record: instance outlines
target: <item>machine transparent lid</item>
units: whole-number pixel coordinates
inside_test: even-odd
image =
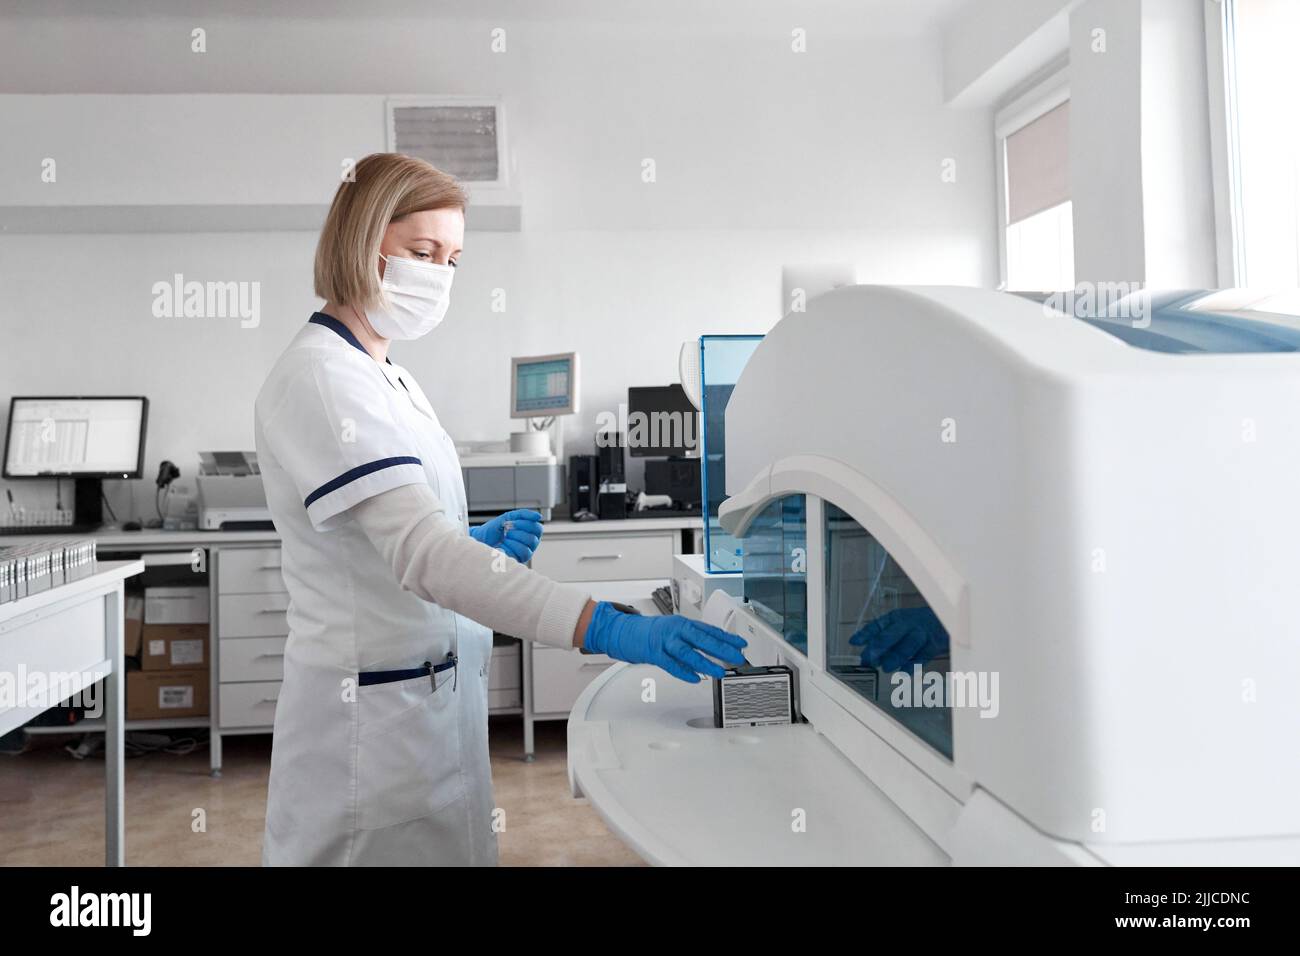
[[[1267,295],[1246,290],[1224,290],[1217,292],[1134,293],[1112,304],[1100,316],[1079,316],[1081,320],[1135,347],[1158,352],[1177,354],[1300,352],[1300,306],[1296,292]]]
[[[718,520],[718,509],[725,497],[725,411],[739,376],[761,340],[763,335],[708,335],[700,337],[701,419],[701,457],[706,569],[709,573],[741,571],[741,541],[723,530]]]

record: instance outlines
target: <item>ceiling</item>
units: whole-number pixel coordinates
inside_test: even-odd
[[[261,0],[133,0],[126,9],[90,0],[0,0],[3,15],[46,18],[79,17],[125,19],[193,17],[211,21],[234,18],[315,19],[433,18],[516,21],[575,20],[612,25],[646,23],[708,26],[734,24],[737,28],[834,26],[879,35],[918,35],[940,28],[955,10],[974,0],[659,0],[654,4],[631,0],[479,0],[467,6],[462,0],[372,0],[360,6],[355,0],[277,0],[273,5]]]

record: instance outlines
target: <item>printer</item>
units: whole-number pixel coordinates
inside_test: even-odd
[[[256,452],[199,452],[200,468],[196,478],[198,505],[198,526],[200,530],[274,530],[258,465]]]
[[[565,484],[563,467],[548,449],[536,449],[523,451],[485,450],[480,446],[463,445],[458,448],[466,492],[467,508],[471,516],[483,514],[494,516],[504,511],[520,508],[530,508],[541,513],[544,520],[550,520],[553,508],[564,500]]]

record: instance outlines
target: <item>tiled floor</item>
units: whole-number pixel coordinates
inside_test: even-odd
[[[210,778],[207,745],[184,757],[158,753],[126,760],[126,860],[129,865],[259,865],[271,742],[270,735],[225,738],[222,779]],[[522,724],[517,718],[494,719],[491,728],[492,763],[497,804],[505,810],[506,827],[499,840],[501,865],[637,865],[642,861],[613,836],[587,802],[570,797],[565,764],[565,726],[562,721],[538,724],[536,761],[522,762]],[[103,861],[103,758],[75,761],[62,749],[68,738],[36,737],[37,749],[15,756],[0,754],[0,865],[100,865]],[[197,809],[206,817],[206,832],[193,832]]]

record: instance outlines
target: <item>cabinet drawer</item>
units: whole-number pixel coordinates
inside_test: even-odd
[[[512,688],[517,689],[522,687],[520,649],[517,644],[512,646],[495,648],[492,655],[489,674],[489,691]]]
[[[247,595],[221,595],[218,600],[219,626],[219,638],[229,638],[284,636],[288,635],[287,610],[289,599],[287,594],[268,593]]]
[[[488,688],[488,705],[489,711],[508,709],[517,709],[522,707],[522,688],[518,687],[498,689]]]
[[[279,547],[251,549],[223,549],[218,552],[219,569],[218,580],[219,594],[252,594],[285,592],[281,569],[281,551]]]
[[[671,577],[674,551],[674,532],[663,533],[606,535],[600,536],[557,535],[544,538],[533,558],[532,568],[558,581],[601,581]]]
[[[224,728],[272,726],[274,721],[275,708],[281,685],[279,681],[219,685],[219,725]]]
[[[287,637],[261,637],[223,641],[220,646],[219,657],[219,681],[224,682],[277,681],[283,680],[283,660]]]
[[[587,685],[616,661],[604,655],[587,655],[575,650],[540,646],[533,649],[533,711],[538,714],[565,713],[571,710],[578,697]]]

